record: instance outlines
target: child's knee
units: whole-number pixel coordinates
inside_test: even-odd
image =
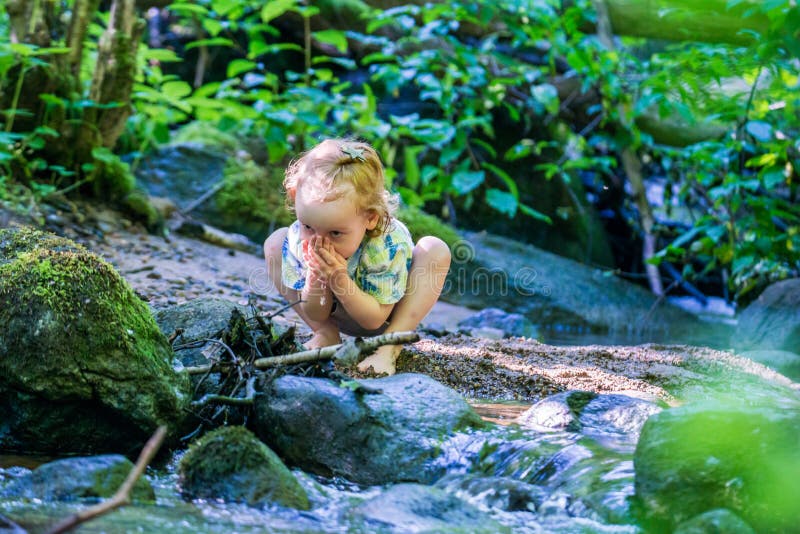
[[[288,231],[288,227],[283,227],[273,232],[265,241],[263,247],[265,258],[269,259],[272,258],[280,258],[282,254],[282,247]]]
[[[434,236],[423,236],[417,243],[414,248],[413,255],[414,260],[421,260],[426,264],[438,269],[448,269],[451,261],[451,253],[447,244],[442,240]]]

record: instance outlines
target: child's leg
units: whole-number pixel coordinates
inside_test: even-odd
[[[427,236],[420,239],[414,247],[406,294],[395,306],[385,333],[415,330],[421,321],[429,312],[438,299],[441,292],[450,266],[451,256],[448,246],[439,238]],[[358,366],[359,370],[366,371],[371,367],[377,373],[395,374],[395,361],[401,350],[400,345],[388,345],[379,348],[375,353],[364,360]]]
[[[296,302],[300,297],[300,293],[283,285],[281,278],[282,260],[282,248],[288,229],[284,227],[277,230],[267,238],[264,244],[264,252],[268,276],[271,283],[288,302]],[[314,332],[314,336],[305,345],[308,349],[333,345],[341,342],[338,327],[330,320],[321,322],[309,320],[299,305],[293,308]]]

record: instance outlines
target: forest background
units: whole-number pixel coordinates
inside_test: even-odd
[[[113,203],[138,215],[151,229],[159,230],[158,215],[134,177],[138,164],[149,152],[175,139],[210,141],[250,156],[230,159],[232,188],[257,192],[233,199],[238,208],[275,223],[258,192],[269,195],[288,160],[326,136],[355,136],[376,145],[389,171],[387,179],[406,205],[458,225],[504,232],[543,246],[571,235],[579,246],[573,257],[643,281],[658,295],[686,283],[742,304],[775,280],[799,275],[800,216],[797,181],[800,162],[800,13],[795,0],[642,0],[502,0],[491,2],[302,1],[298,0],[7,0],[0,14],[0,203],[25,212],[39,203],[78,197]],[[610,259],[604,257],[593,227],[618,238],[609,240]]]

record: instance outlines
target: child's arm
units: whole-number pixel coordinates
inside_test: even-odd
[[[315,251],[318,261],[320,276],[327,279],[327,284],[339,302],[356,322],[364,328],[370,330],[380,328],[387,319],[395,304],[381,304],[372,296],[363,291],[348,275],[346,260],[329,247],[322,247]]]

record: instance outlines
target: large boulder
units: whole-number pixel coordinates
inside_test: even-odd
[[[756,300],[748,305],[739,315],[737,327],[731,338],[731,344],[737,351],[768,350],[782,350],[800,354],[800,277],[778,282],[767,287]]]
[[[440,473],[430,462],[438,455],[442,439],[457,431],[484,425],[479,417],[456,392],[423,375],[399,374],[392,377],[360,381],[365,386],[382,390],[380,394],[364,394],[329,380],[294,376],[284,376],[274,381],[256,397],[256,433],[291,464],[319,474],[341,476],[359,484],[377,484],[406,481],[430,483]]]
[[[189,399],[189,379],[173,369],[171,347],[156,325],[148,307],[108,263],[71,241],[32,229],[13,228],[0,231],[0,421],[0,450],[17,450],[53,453],[135,452],[160,424],[166,424],[174,430],[182,419]]]
[[[795,532],[800,522],[800,509],[797,504],[800,493],[800,404],[786,399],[776,399],[773,405],[733,404],[710,402],[665,410],[650,417],[644,426],[634,455],[636,499],[641,507],[645,524],[656,532],[671,531],[679,524],[712,509],[725,508],[739,516],[757,532]]]
[[[2,492],[1,497],[8,498],[40,499],[44,501],[69,500],[84,498],[108,498],[114,495],[134,468],[134,464],[122,455],[110,454],[101,456],[67,458],[43,464],[29,474],[16,479]],[[155,501],[155,493],[147,478],[139,477],[131,492],[132,500],[151,502]]]
[[[595,332],[632,337],[637,335],[650,339],[668,339],[672,342],[679,342],[727,339],[730,333],[725,325],[700,324],[694,316],[664,301],[660,301],[643,287],[615,276],[608,276],[607,270],[591,267],[532,246],[482,232],[465,234],[466,239],[453,247],[453,260],[441,298],[451,303],[476,309],[499,307],[506,311],[521,314],[535,325],[561,329],[565,332]],[[539,329],[546,339],[548,332]]]
[[[221,499],[227,502],[242,502],[252,506],[257,506],[274,503],[293,508],[308,510],[310,506],[306,492],[277,455],[248,430],[241,426],[221,427],[208,434],[192,445],[179,464],[179,472],[182,495],[188,498]]]

